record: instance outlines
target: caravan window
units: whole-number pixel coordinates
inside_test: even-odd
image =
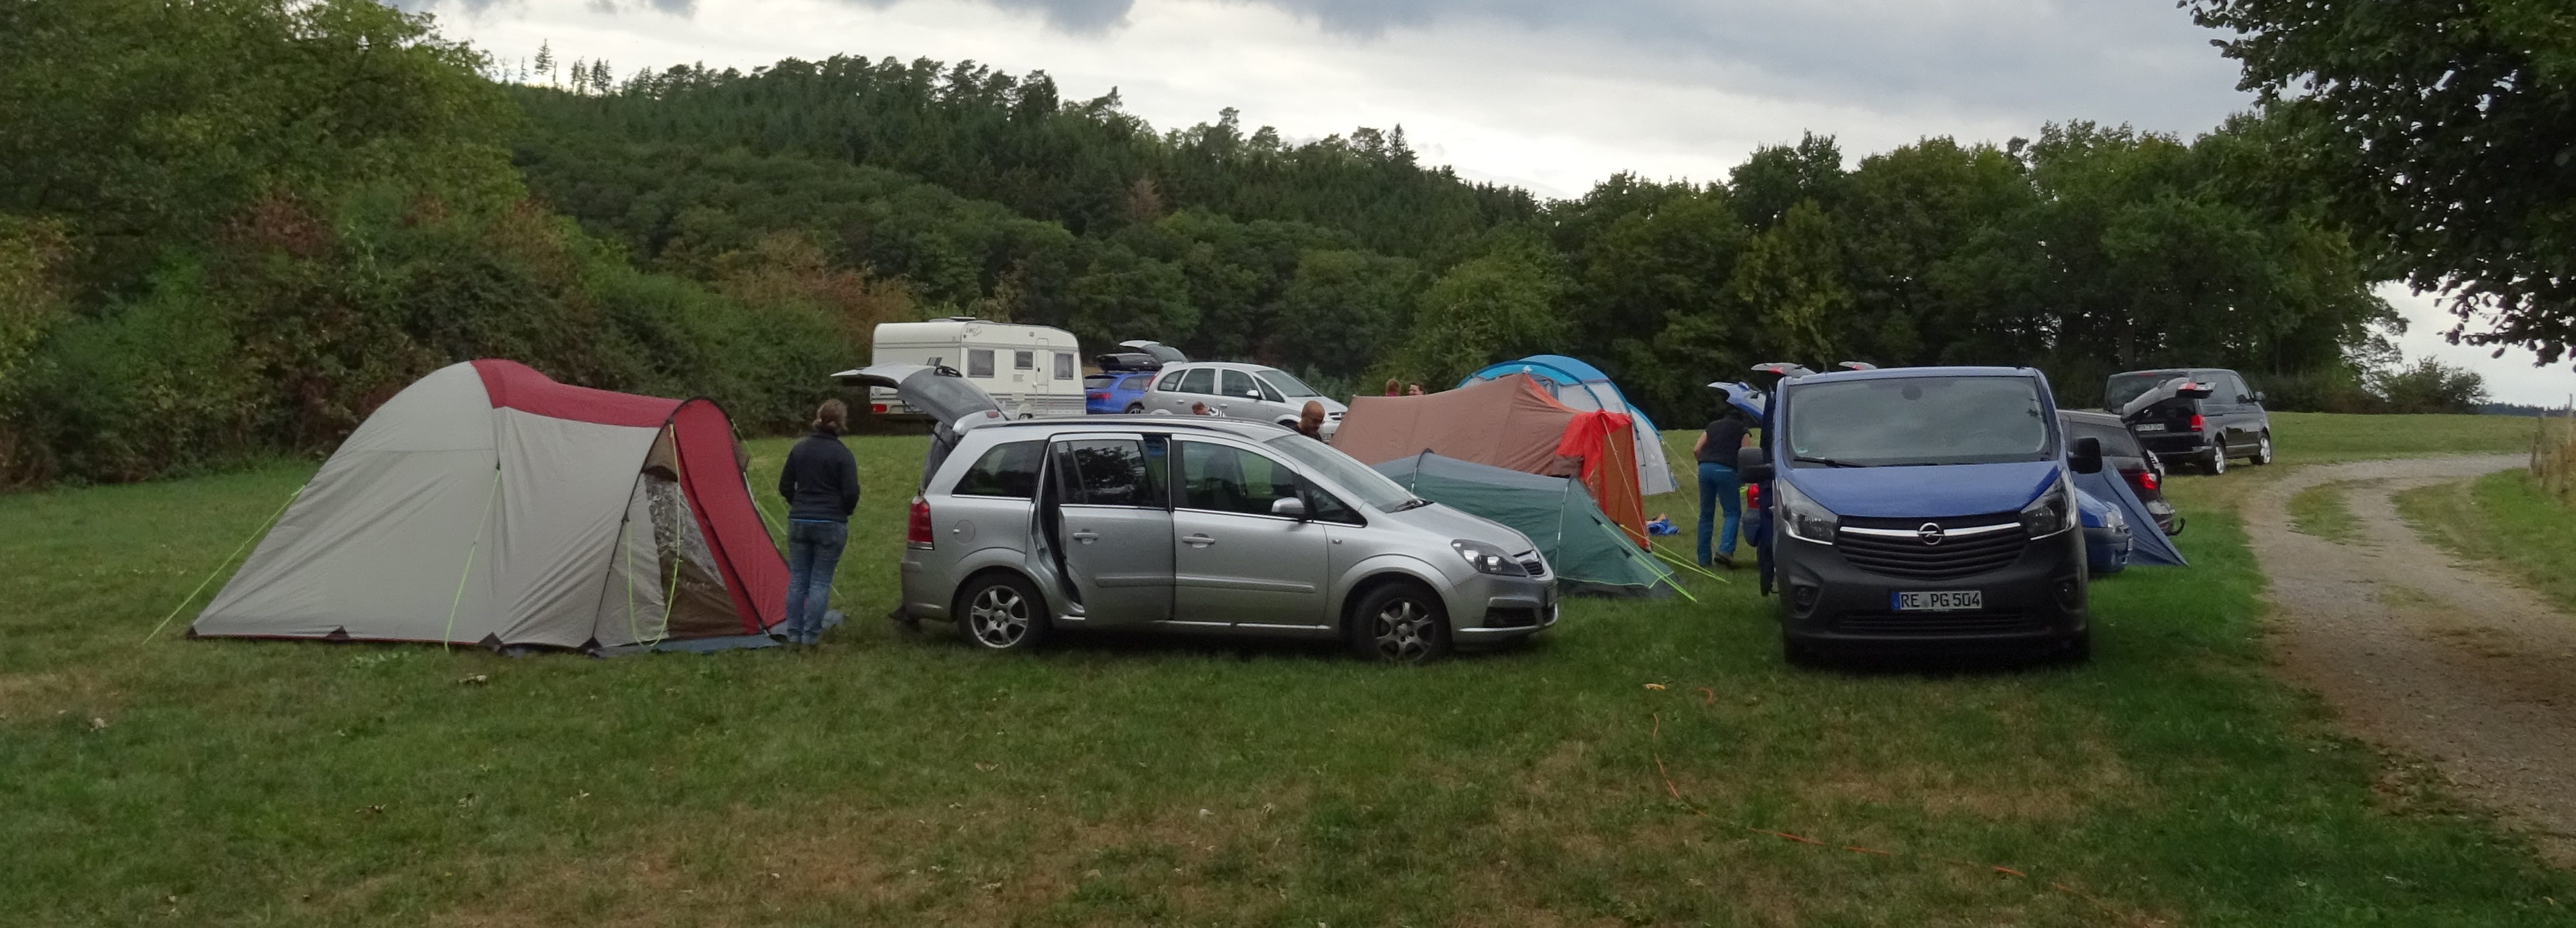
[[[968,354],[968,364],[967,377],[990,378],[995,376],[994,363],[994,352],[989,349],[969,349]]]
[[[1070,380],[1074,379],[1076,371],[1075,356],[1070,353],[1059,352],[1054,354],[1054,375],[1056,379]]]
[[[1014,356],[1014,369],[1019,370],[1034,370],[1034,351],[1015,351]]]

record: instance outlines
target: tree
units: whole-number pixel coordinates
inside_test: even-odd
[[[1765,332],[1761,344],[1785,357],[1809,362],[1811,366],[1837,362],[1848,345],[1844,327],[1852,299],[1844,284],[1840,239],[1831,219],[1812,201],[1804,201],[1787,210],[1776,227],[1752,239],[1728,283],[1733,300],[1763,321]]]
[[[1461,263],[1434,281],[1421,295],[1409,338],[1383,372],[1407,380],[1437,385],[1452,382],[1495,360],[1551,349],[1571,328],[1556,306],[1566,286],[1557,255],[1530,237],[1508,235],[1484,254]]]
[[[2184,0],[2200,24],[2239,35],[2216,44],[2245,65],[2241,87],[2259,91],[2266,106],[2294,122],[2342,217],[2418,291],[2441,291],[2459,320],[2449,335],[2475,345],[2528,345],[2546,364],[2561,361],[2576,344],[2576,27],[2563,0],[2476,0],[2447,4],[2304,2],[2300,0]],[[2468,329],[2490,310],[2492,329]]]
[[[560,86],[554,79],[556,75],[557,63],[551,51],[550,41],[542,41],[540,49],[534,59],[534,72],[547,76],[550,86]]]

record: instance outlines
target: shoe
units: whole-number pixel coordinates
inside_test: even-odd
[[[1722,554],[1715,557],[1715,563],[1727,570],[1735,570],[1736,566],[1732,559],[1731,555]]]

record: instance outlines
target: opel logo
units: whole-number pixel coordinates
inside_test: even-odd
[[[1938,523],[1926,522],[1917,529],[1917,537],[1925,545],[1938,545],[1945,537],[1945,531]]]

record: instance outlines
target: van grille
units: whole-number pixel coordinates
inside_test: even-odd
[[[1839,533],[1835,548],[1850,564],[1870,572],[1903,579],[1940,580],[1962,578],[2002,568],[2015,562],[2029,542],[2028,534],[2016,523],[2010,530],[1974,535],[1947,537],[1937,544],[1928,545],[1915,538],[1862,535],[1846,530]],[[1955,530],[1966,526],[1944,525],[1945,529]]]

